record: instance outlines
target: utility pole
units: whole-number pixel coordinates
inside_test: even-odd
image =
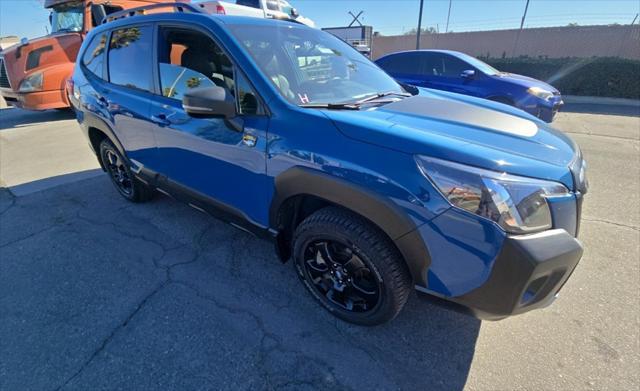
[[[449,29],[449,24],[451,12],[452,2],[452,0],[449,0],[449,6],[447,20],[446,24],[445,33],[447,33]]]
[[[416,50],[420,50],[420,44],[421,36],[422,24],[423,10],[424,0],[420,0],[420,7],[418,25],[417,35]]]
[[[530,0],[526,0],[526,4],[523,16],[521,22],[520,28],[517,33],[512,54],[513,57],[515,57],[516,52],[518,44],[519,44],[520,35],[523,29],[526,18]]]

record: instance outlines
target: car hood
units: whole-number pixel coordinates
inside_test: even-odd
[[[536,87],[542,88],[555,93],[560,93],[557,89],[551,85],[545,82],[529,77],[517,74],[507,73],[502,73],[496,76],[496,77],[503,81],[507,81],[527,88]]]
[[[568,136],[525,113],[509,106],[462,95],[422,89],[419,95],[371,109],[356,111],[337,111],[325,110],[326,114],[343,134],[350,138],[407,153],[431,156],[483,168],[525,176],[558,181],[574,189],[573,177],[569,168],[579,156],[580,152],[577,146]]]

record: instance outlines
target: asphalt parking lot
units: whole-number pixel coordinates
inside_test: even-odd
[[[555,125],[578,140],[590,165],[591,191],[586,200],[581,236],[586,250],[580,265],[552,307],[498,322],[482,322],[439,305],[436,301],[415,294],[397,320],[378,328],[363,328],[342,323],[323,311],[306,293],[290,264],[283,266],[275,257],[271,245],[160,195],[149,204],[133,205],[123,200],[98,168],[73,119],[66,113],[50,112],[33,114],[14,109],[0,110],[0,225],[0,390],[86,390],[333,389],[522,390],[630,390],[640,386],[640,116],[561,113]]]

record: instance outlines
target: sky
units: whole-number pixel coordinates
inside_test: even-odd
[[[352,19],[348,13],[364,11],[361,21],[385,35],[398,35],[417,27],[419,8],[419,0],[289,0],[304,15],[314,20],[319,27],[336,27],[348,25]],[[605,24],[629,24],[640,11],[640,0],[530,0],[529,8],[525,27],[563,26],[573,22],[582,25]],[[524,11],[526,0],[451,0],[451,13],[448,31],[469,31],[518,28]],[[42,0],[0,0],[0,36],[13,35],[30,38],[45,35],[48,24],[48,12],[42,8]],[[423,26],[432,27],[441,32],[445,31],[450,0],[424,0]]]

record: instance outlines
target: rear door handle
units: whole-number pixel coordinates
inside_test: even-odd
[[[99,106],[103,107],[107,107],[109,106],[109,102],[108,101],[105,97],[101,96],[98,96],[97,98],[97,102]]]
[[[151,115],[151,121],[157,124],[162,126],[166,126],[171,124],[171,122],[165,114],[159,114],[155,115]]]

